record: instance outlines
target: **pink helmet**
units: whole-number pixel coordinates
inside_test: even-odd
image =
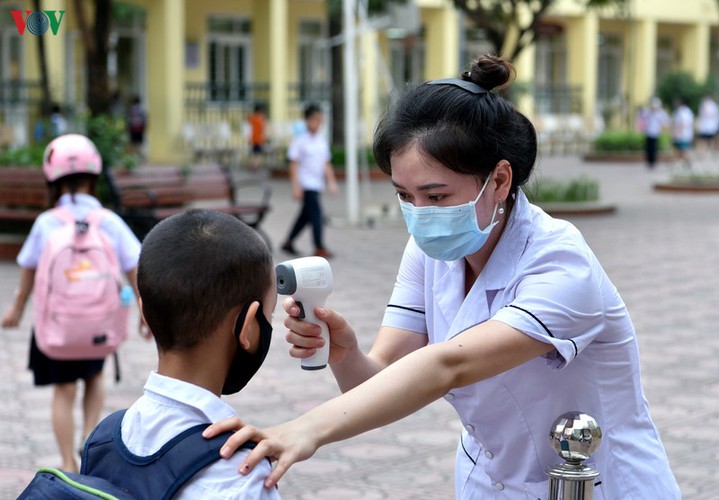
[[[46,179],[51,182],[68,175],[82,173],[100,175],[102,167],[101,157],[93,142],[85,136],[77,134],[68,134],[57,137],[48,144],[44,152],[43,169]]]

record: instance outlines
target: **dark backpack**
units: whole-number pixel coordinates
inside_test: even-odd
[[[32,481],[20,495],[17,500],[51,500],[116,499],[120,500],[141,499],[171,499],[187,481],[203,468],[220,459],[219,451],[231,433],[225,433],[210,439],[204,439],[200,433],[210,424],[201,424],[186,430],[168,442],[158,451],[152,455],[143,457],[132,454],[123,443],[121,437],[121,422],[126,410],[120,410],[105,418],[90,435],[83,449],[81,474],[65,473],[56,469],[45,468],[38,470]],[[242,448],[254,448],[254,443],[248,442]]]

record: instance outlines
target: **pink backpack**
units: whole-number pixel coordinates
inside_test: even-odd
[[[85,220],[76,221],[72,212],[63,206],[52,210],[53,215],[62,219],[63,225],[51,232],[41,255],[35,276],[34,289],[34,315],[35,337],[38,348],[51,359],[101,359],[114,352],[126,338],[129,307],[123,307],[120,300],[121,272],[117,257],[107,238],[100,230],[100,223],[110,212],[103,208],[91,211]]]

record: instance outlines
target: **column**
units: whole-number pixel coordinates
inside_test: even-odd
[[[184,41],[185,19],[185,0],[159,0],[147,3],[147,67],[151,69],[147,74],[152,76],[147,81],[148,93],[147,104],[148,114],[148,157],[151,162],[178,162],[183,160],[182,148],[178,147],[180,141],[184,107]]]
[[[50,29],[43,35],[45,46],[47,67],[51,99],[57,103],[62,104],[66,102],[65,83],[65,75],[67,70],[66,59],[66,35],[71,28],[67,2],[58,0],[46,0],[42,4],[42,10],[56,10],[55,15],[56,19],[60,19],[60,11],[65,11],[58,29],[57,34],[53,34]],[[32,48],[37,52],[37,40],[33,40],[35,47]]]
[[[581,17],[570,21],[567,28],[568,74],[568,80],[571,85],[580,85],[582,90],[581,103],[583,116],[587,122],[591,121],[595,115],[597,94],[597,74],[598,52],[599,20],[595,11],[589,11]]]
[[[514,91],[520,94],[517,100],[517,109],[529,117],[534,117],[535,111],[534,100],[532,94],[532,84],[534,79],[535,71],[536,45],[532,44],[522,50],[518,57],[513,62],[516,73],[516,79],[513,85]]]
[[[631,109],[635,109],[637,105],[645,105],[648,103],[655,91],[656,81],[656,59],[657,37],[657,25],[655,20],[651,19],[644,19],[636,21],[635,29],[635,43],[632,44],[635,51],[634,64],[628,84],[631,88],[633,98],[633,102],[629,103]]]
[[[284,123],[288,119],[287,112],[289,76],[287,69],[288,53],[295,57],[296,49],[290,49],[288,32],[290,31],[287,0],[267,0],[268,14],[269,51],[268,56],[269,80],[270,87],[269,94],[270,121],[274,123]]]
[[[456,11],[450,4],[441,7],[422,10],[425,29],[425,79],[433,79],[451,77],[457,77],[460,71],[459,50],[459,38],[462,27],[459,16]],[[462,66],[467,62],[461,62]]]
[[[695,24],[687,27],[684,32],[681,38],[681,47],[680,52],[682,56],[681,65],[682,69],[691,72],[695,79],[700,83],[704,83],[709,71],[709,63],[710,33],[709,24],[705,22]]]

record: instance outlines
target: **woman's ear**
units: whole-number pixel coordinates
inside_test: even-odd
[[[239,334],[239,342],[243,349],[250,350],[252,343],[250,334],[253,327],[253,322],[257,313],[260,304],[259,301],[253,301],[248,308],[247,313],[245,316],[244,321]]]
[[[503,159],[498,162],[495,168],[495,202],[500,202],[507,199],[511,190],[512,180],[512,169],[510,163],[506,160]]]

